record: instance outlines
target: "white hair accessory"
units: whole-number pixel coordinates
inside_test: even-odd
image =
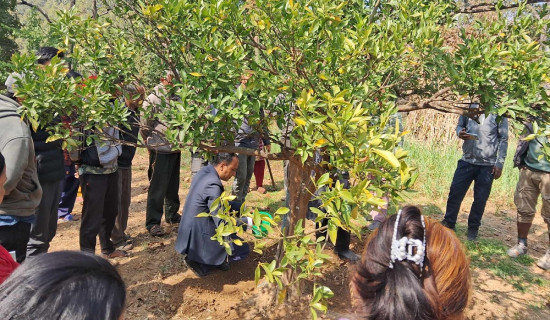
[[[409,260],[420,266],[421,271],[422,270],[425,257],[426,246],[425,225],[424,218],[421,214],[421,220],[424,231],[424,235],[422,241],[418,239],[410,239],[406,237],[403,237],[398,240],[397,237],[397,231],[401,214],[401,210],[399,210],[395,221],[391,247],[391,259],[389,265],[389,267],[393,269],[394,263],[397,261]],[[416,252],[413,253],[413,248],[416,248]]]

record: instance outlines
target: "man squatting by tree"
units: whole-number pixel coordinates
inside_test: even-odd
[[[192,271],[199,276],[207,276],[214,267],[224,271],[229,271],[228,255],[224,247],[216,241],[211,239],[216,233],[216,229],[223,221],[216,216],[220,206],[212,211],[210,209],[213,202],[223,194],[224,188],[222,181],[227,181],[237,174],[239,160],[236,154],[219,152],[215,154],[209,165],[201,169],[193,178],[183,210],[182,219],[179,228],[175,248],[177,252],[186,255],[185,261]],[[248,244],[244,243],[239,247],[231,244],[233,255],[242,259],[249,253]],[[237,224],[243,224],[252,225],[251,218],[238,218]],[[210,213],[210,217],[195,217],[199,214],[205,212]],[[237,204],[235,209],[239,209]]]

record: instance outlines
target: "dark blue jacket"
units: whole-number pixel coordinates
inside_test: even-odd
[[[196,215],[203,212],[209,212],[210,205],[223,193],[224,188],[216,170],[212,165],[208,165],[200,170],[193,178],[184,206],[175,247],[176,251],[182,254],[187,254],[188,259],[201,263],[211,265],[219,265],[225,262],[227,254],[224,248],[216,241],[210,239],[215,235],[215,231],[218,225],[224,221],[216,217],[216,212],[213,212],[211,217],[203,217],[197,218]]]

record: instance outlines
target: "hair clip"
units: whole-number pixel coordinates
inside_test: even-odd
[[[421,271],[422,270],[425,257],[426,250],[426,246],[425,225],[424,218],[421,214],[421,220],[424,231],[424,235],[422,241],[418,239],[412,239],[405,237],[403,237],[398,240],[397,237],[397,231],[401,214],[401,210],[399,210],[396,218],[392,240],[391,249],[389,268],[393,269],[395,261],[400,261],[407,260],[411,261],[420,266]]]

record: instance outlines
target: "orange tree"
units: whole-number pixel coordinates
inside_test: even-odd
[[[382,204],[384,194],[396,202],[400,201],[400,192],[411,187],[415,179],[414,169],[407,164],[407,152],[397,146],[403,135],[390,120],[393,113],[428,108],[476,117],[480,113],[494,113],[500,116],[524,120],[531,116],[537,118],[537,135],[549,135],[549,98],[544,88],[548,81],[550,63],[545,35],[549,25],[547,5],[527,6],[535,1],[487,3],[463,7],[456,1],[402,0],[398,1],[264,0],[247,1],[233,0],[107,0],[113,18],[85,19],[70,11],[60,13],[50,30],[63,48],[73,47],[72,62],[80,72],[98,76],[84,85],[64,78],[63,63],[57,60],[45,69],[34,68],[32,57],[13,57],[15,71],[25,71],[25,76],[18,84],[18,95],[23,98],[22,115],[35,126],[49,126],[53,139],[64,139],[67,146],[78,146],[76,128],[92,129],[123,122],[126,111],[122,105],[109,103],[114,81],[120,76],[143,83],[154,83],[163,69],[175,73],[173,91],[181,100],[165,102],[159,119],[167,125],[166,138],[180,148],[255,154],[259,151],[237,148],[230,143],[244,116],[257,125],[260,107],[266,110],[268,122],[280,128],[270,132],[271,140],[280,145],[280,152],[266,155],[270,159],[289,160],[290,204],[271,219],[252,211],[241,213],[252,217],[256,226],[268,220],[269,237],[255,241],[255,250],[261,252],[269,239],[281,240],[281,255],[271,263],[261,263],[256,270],[256,281],[264,274],[269,282],[277,283],[281,300],[301,279],[319,276],[319,268],[328,257],[322,251],[323,239],[315,239],[304,227],[307,204],[316,188],[328,186],[320,196],[324,211],[317,211],[317,220],[328,218],[328,237],[334,242],[339,226],[359,236],[369,210]],[[229,212],[218,214],[228,222],[219,227],[215,238],[230,251],[226,235],[243,232]],[[317,311],[326,311],[326,301],[332,294],[329,288],[316,284],[310,306],[314,318]],[[50,125],[56,115],[69,113],[77,109],[72,127]],[[349,171],[352,188],[346,189],[330,174],[336,170]],[[289,213],[291,225],[283,231],[278,225],[281,216]],[[475,12],[495,11],[493,19],[479,19]],[[252,75],[245,89],[237,86],[244,73]],[[227,205],[230,196],[224,194],[215,205]],[[480,104],[480,108],[470,109],[472,103]],[[147,117],[152,110],[142,109]]]

